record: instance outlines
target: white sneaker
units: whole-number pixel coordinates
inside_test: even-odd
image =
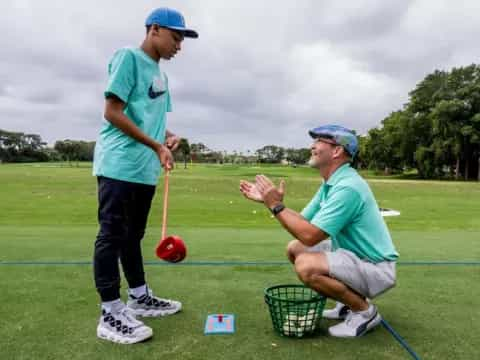
[[[122,344],[131,344],[140,342],[152,337],[153,333],[152,329],[136,319],[127,307],[122,302],[122,306],[109,312],[102,309],[102,314],[100,317],[99,323],[97,327],[97,336],[102,339]]]
[[[136,316],[149,317],[156,317],[169,315],[174,314],[178,312],[182,309],[182,304],[177,301],[155,297],[149,288],[147,286],[146,292],[147,293],[139,297],[136,297],[131,294],[128,294],[127,306]]]
[[[329,335],[336,337],[358,337],[363,335],[370,330],[379,325],[382,319],[375,305],[370,304],[369,308],[364,311],[356,312],[350,311],[347,315],[345,321],[338,324],[329,328]]]
[[[336,304],[334,308],[325,310],[322,312],[322,317],[328,319],[334,320],[338,320],[345,319],[349,311],[349,307],[344,304],[340,302],[336,302]]]

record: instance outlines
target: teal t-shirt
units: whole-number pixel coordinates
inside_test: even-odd
[[[390,234],[369,186],[365,180],[348,163],[339,167],[321,187],[307,206],[302,211],[302,216],[311,223],[319,228],[331,237],[333,250],[341,248],[351,251],[360,258],[375,263],[386,261],[395,261],[399,256],[393,244]]]
[[[165,142],[166,126],[166,113],[172,110],[167,76],[160,70],[158,63],[151,58],[140,48],[124,48],[117,51],[108,65],[108,83],[104,93],[106,97],[113,94],[122,100],[125,104],[124,114],[132,121],[147,135],[161,143]],[[156,185],[161,171],[160,161],[153,150],[125,134],[104,118],[103,123],[95,148],[93,172],[94,176],[103,176],[120,180],[151,185]]]

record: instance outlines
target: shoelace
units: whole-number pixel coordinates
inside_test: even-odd
[[[108,313],[104,314],[103,322],[108,322],[111,327],[116,329],[116,331],[125,335],[133,333],[135,328],[143,324],[138,321],[129,314],[128,309],[125,308],[116,314]]]
[[[350,326],[352,324],[353,316],[353,312],[350,310],[349,310],[345,318],[345,321],[346,325]]]
[[[140,297],[137,301],[140,303],[144,303],[149,306],[162,307],[168,307],[172,304],[167,300],[162,300],[156,297],[151,293],[150,289],[147,289],[147,293]]]
[[[352,312],[354,311],[349,310],[348,314],[346,315],[345,324],[349,326],[354,325],[352,326],[357,326],[360,324],[356,324],[354,323],[355,317],[355,315],[357,315],[357,313]],[[358,319],[361,319],[362,321],[363,322],[368,321],[360,314],[358,314]],[[372,317],[373,319],[373,316]]]
[[[127,325],[134,328],[139,326],[143,325],[143,323],[139,321],[131,314],[129,309],[126,307],[125,307],[120,311],[120,315],[126,320]]]

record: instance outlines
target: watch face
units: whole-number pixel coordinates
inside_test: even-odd
[[[277,205],[271,209],[272,213],[275,215],[276,215],[282,211],[285,207],[283,204],[278,204],[280,205]]]

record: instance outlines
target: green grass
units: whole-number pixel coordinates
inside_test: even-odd
[[[407,359],[408,355],[386,330],[380,328],[358,340],[343,340],[321,336],[303,340],[282,338],[274,334],[263,299],[263,289],[270,285],[297,281],[290,266],[146,266],[148,281],[158,294],[183,300],[184,312],[171,317],[146,321],[154,330],[154,338],[149,342],[129,347],[102,342],[95,337],[99,301],[94,289],[91,265],[0,265],[3,297],[0,312],[0,359],[9,359],[271,359],[329,358],[334,359]],[[290,238],[261,206],[243,200],[238,191],[238,181],[262,172],[275,179],[285,178],[287,182],[287,206],[300,210],[320,185],[318,175],[311,169],[268,166],[260,168],[229,166],[196,166],[187,170],[179,169],[172,174],[168,233],[181,235],[187,241],[189,261],[284,261],[284,246]],[[0,165],[0,261],[91,261],[96,230],[96,185],[88,163],[75,167],[25,165]],[[376,300],[381,313],[424,359],[479,359],[477,331],[480,315],[476,308],[480,294],[480,266],[407,266],[398,265],[398,287]],[[402,216],[387,220],[402,261],[479,261],[480,184],[460,182],[423,182],[372,177],[369,181],[380,205],[402,211]],[[232,336],[203,336],[203,327],[207,313],[232,312],[237,315],[237,333]],[[143,246],[146,261],[155,260],[153,250],[160,236],[162,188],[159,184]]]

